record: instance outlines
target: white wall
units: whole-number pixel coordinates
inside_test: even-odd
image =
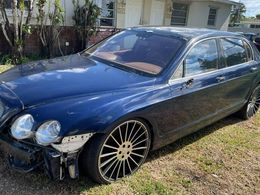
[[[117,17],[118,24],[117,27],[126,27],[140,25],[140,24],[147,25],[170,25],[171,21],[171,16],[172,0],[131,0],[126,0],[125,13],[123,14],[118,14]],[[201,1],[195,0],[173,0],[180,3],[184,2],[189,4],[189,9],[188,14],[187,25],[188,27],[205,28],[210,28],[223,30],[227,30],[230,16],[231,8],[232,7],[230,4],[220,3],[208,0]],[[216,19],[216,26],[207,26],[210,7],[218,8]],[[144,1],[143,8],[141,8],[142,4]],[[140,15],[142,17],[139,22]]]
[[[149,25],[150,23],[151,10],[152,4],[152,0],[144,0],[143,15],[143,19],[142,24],[145,25]]]
[[[150,24],[153,25],[162,25],[164,21],[165,4],[165,0],[152,0],[151,9],[150,20]]]
[[[74,4],[73,6],[72,0],[61,0],[62,2],[62,4],[64,8],[65,14],[64,21],[64,25],[67,26],[73,26],[74,22],[72,18],[74,14]]]
[[[193,2],[191,3],[189,8],[187,26],[189,27],[210,28],[223,30],[227,30],[228,28],[229,19],[231,10],[231,5],[220,3],[211,2],[207,1],[209,2]],[[214,26],[209,26],[207,25],[208,21],[208,18],[210,7],[217,8],[216,25]]]
[[[136,26],[142,24],[143,16],[143,0],[126,0],[125,17],[125,27],[129,27]]]

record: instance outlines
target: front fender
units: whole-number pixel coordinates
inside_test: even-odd
[[[168,85],[154,87],[131,90],[123,90],[103,93],[101,94],[94,94],[82,97],[76,97],[49,103],[30,108],[24,111],[23,114],[28,113],[33,115],[38,126],[48,120],[57,120],[61,123],[62,129],[60,136],[67,136],[88,133],[106,133],[115,122],[121,120],[132,117],[140,117],[150,122],[156,130],[156,123],[153,119],[151,110],[153,105],[170,98],[170,95]]]
[[[15,93],[3,84],[1,84],[0,87],[0,100],[4,107],[4,112],[2,116],[0,118],[0,130],[3,130],[5,127],[6,121],[7,121],[15,115],[22,111],[24,108],[24,106],[20,99],[17,97]]]

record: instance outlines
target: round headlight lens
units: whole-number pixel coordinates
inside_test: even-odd
[[[34,122],[34,121],[33,117],[29,114],[26,114],[16,119],[14,123],[12,124],[11,129],[11,133],[13,137],[19,140],[28,138],[32,137],[33,133],[32,130]]]
[[[59,137],[60,129],[61,131],[61,126],[59,122],[57,121],[50,121],[43,123],[38,129],[36,133],[36,140],[38,144],[45,146],[49,145],[57,141],[58,141]]]

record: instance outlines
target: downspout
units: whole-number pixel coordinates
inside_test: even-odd
[[[145,0],[142,0],[143,4],[142,2],[142,11],[140,21],[140,23],[138,24],[143,25],[144,21],[144,17],[145,5]]]
[[[63,0],[64,14],[64,26],[67,26],[66,19],[66,15],[67,17],[66,13],[67,15],[66,8],[66,0]]]

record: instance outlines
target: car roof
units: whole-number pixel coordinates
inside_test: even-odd
[[[139,26],[137,27],[133,27],[128,29],[144,31],[155,31],[160,34],[165,34],[177,36],[187,40],[190,40],[196,38],[203,38],[219,36],[240,36],[242,35],[237,33],[224,31],[208,29],[204,28],[192,28],[182,27],[162,26]]]

